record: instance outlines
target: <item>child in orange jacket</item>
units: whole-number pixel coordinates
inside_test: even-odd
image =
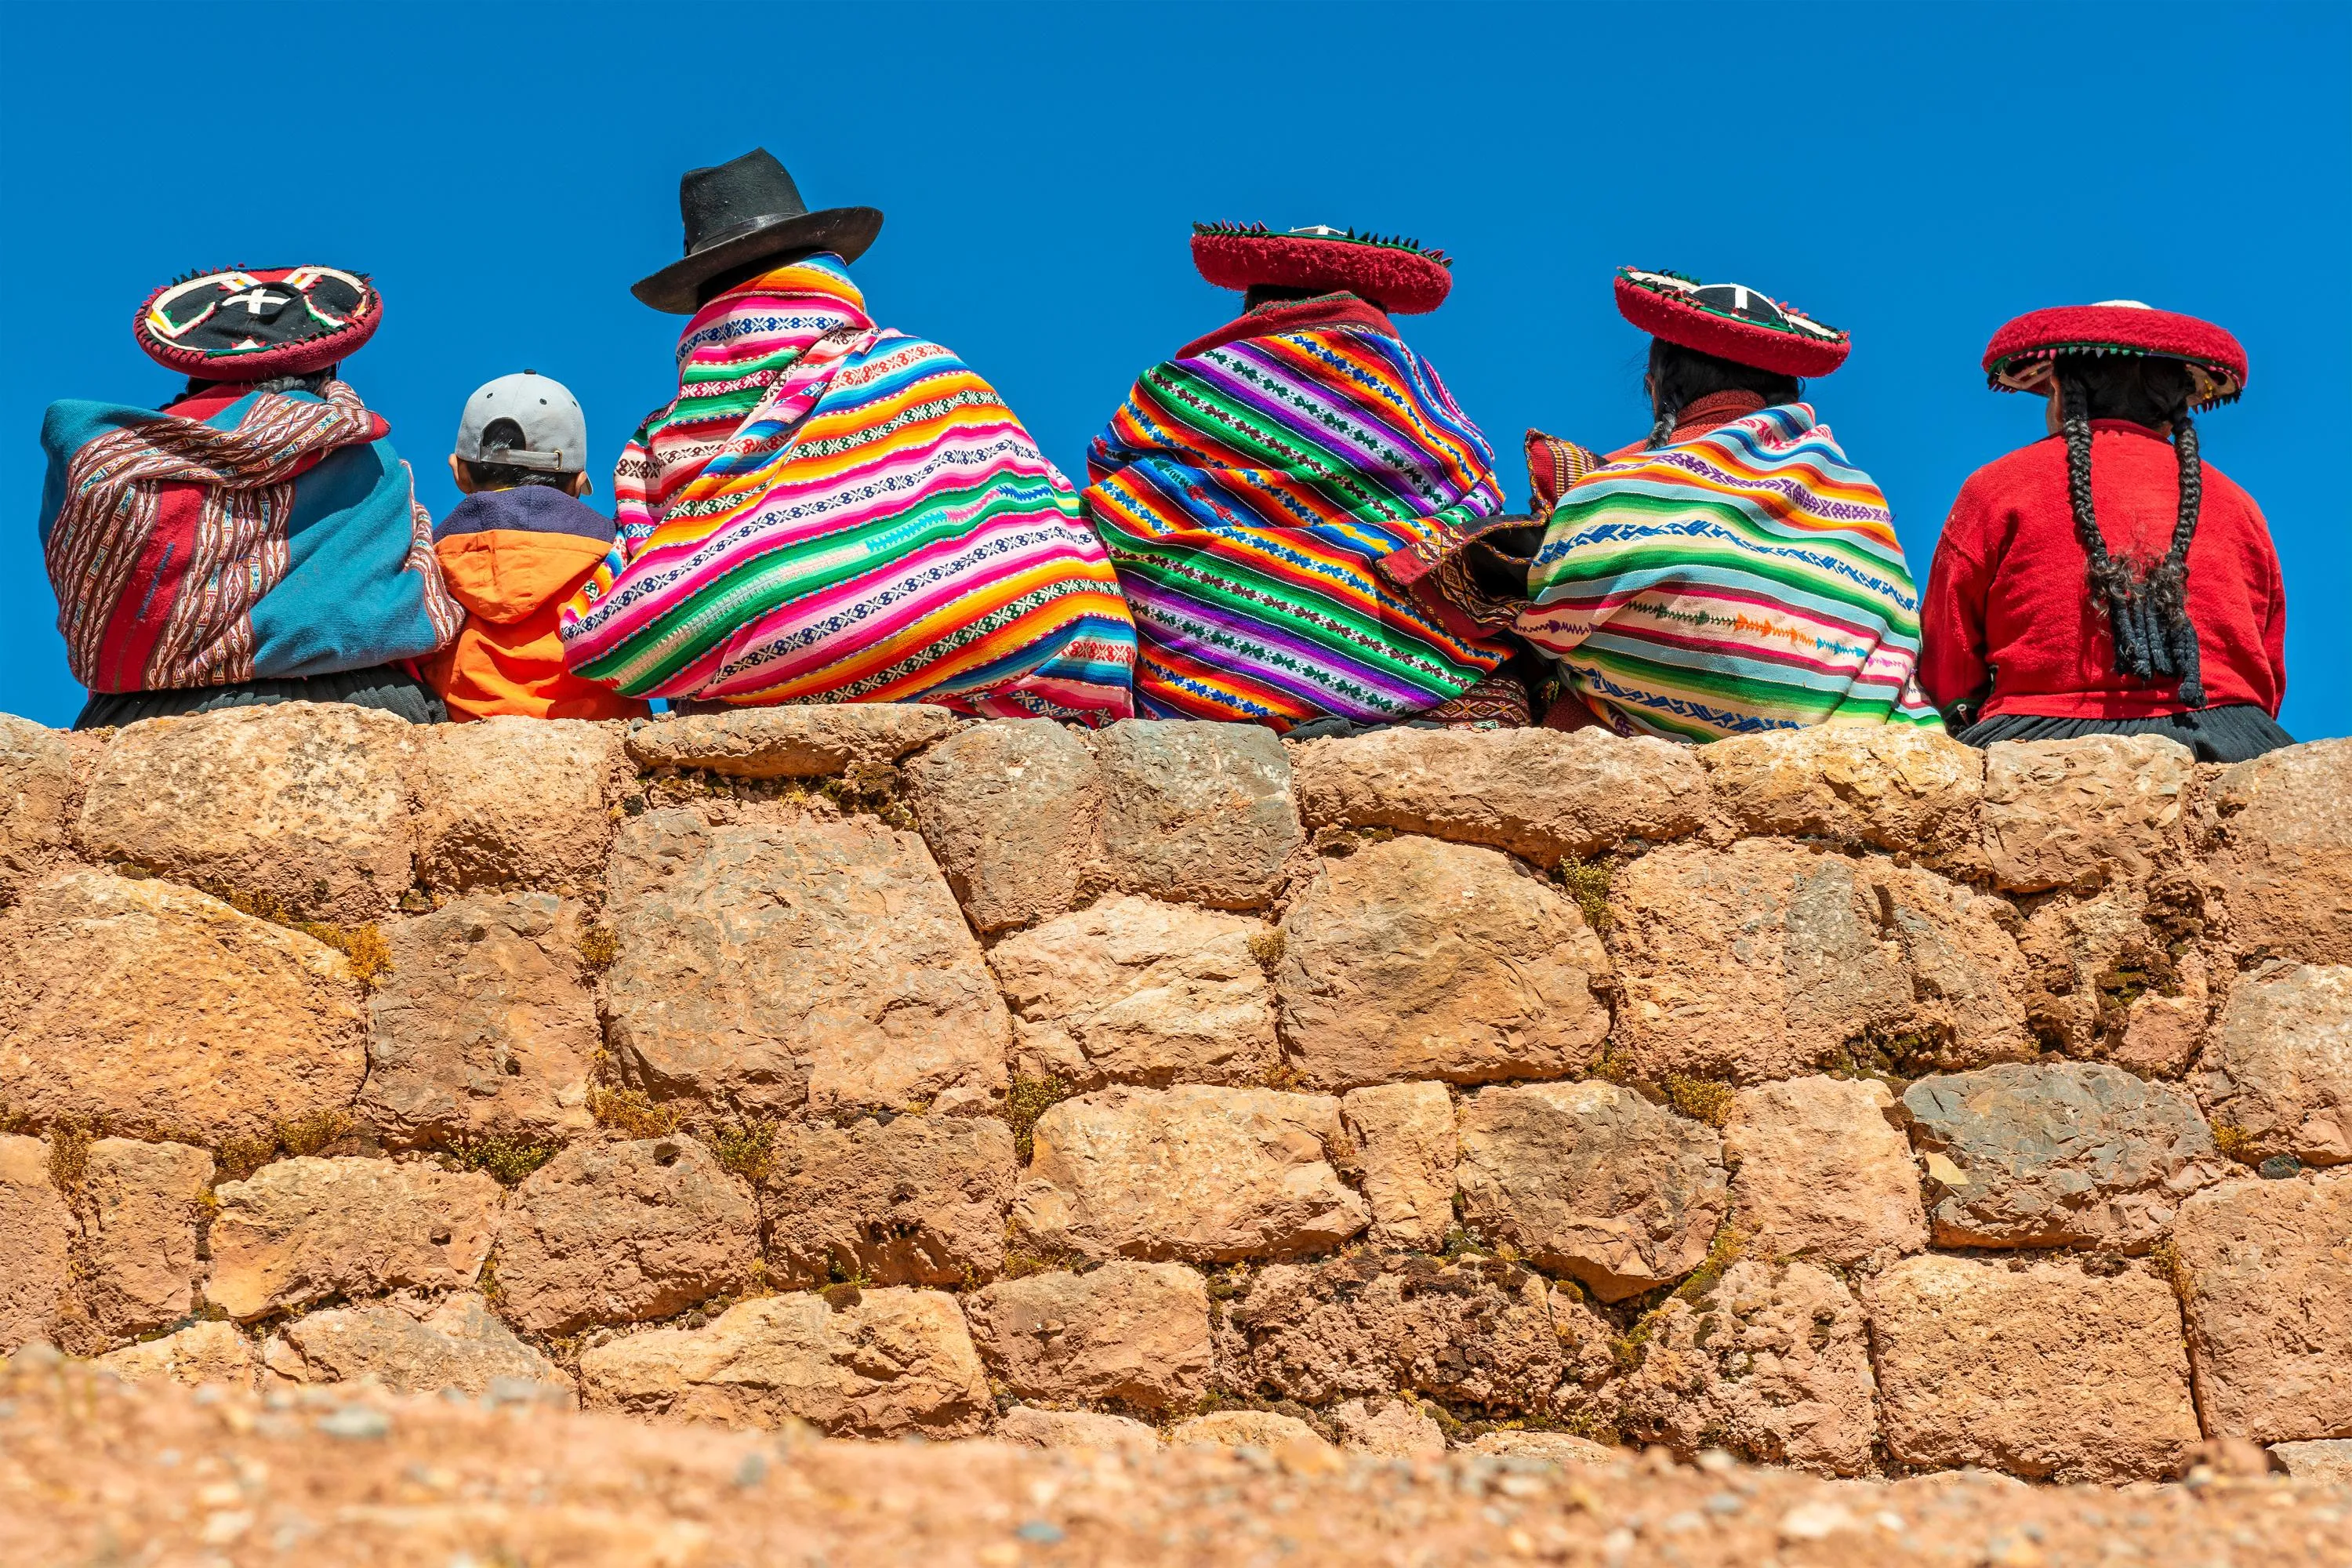
[[[450,592],[467,612],[467,623],[454,642],[426,664],[426,675],[444,698],[451,721],[478,720],[502,714],[596,720],[646,716],[648,705],[568,672],[558,628],[559,610],[612,549],[614,524],[576,499],[587,492],[584,416],[562,384],[529,370],[488,383],[467,401],[449,467],[465,500],[434,528],[435,550]]]

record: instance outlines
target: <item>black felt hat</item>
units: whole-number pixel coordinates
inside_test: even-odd
[[[632,286],[634,295],[646,305],[669,313],[693,314],[699,286],[714,276],[765,257],[793,251],[827,250],[853,262],[872,244],[884,220],[878,209],[858,205],[808,212],[790,174],[765,148],[759,148],[719,166],[690,170],[681,177],[679,197],[685,234],[685,257]]]

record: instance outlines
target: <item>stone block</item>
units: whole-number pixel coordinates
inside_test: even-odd
[[[557,1366],[515,1336],[474,1291],[459,1291],[434,1300],[402,1298],[315,1312],[287,1323],[264,1351],[268,1370],[290,1382],[317,1384],[373,1380],[394,1394],[427,1394],[451,1388],[474,1396],[488,1392],[494,1378],[557,1386],[569,1394],[571,1382]]]
[[[188,1316],[195,1301],[199,1205],[214,1177],[212,1154],[187,1145],[105,1138],[92,1142],[86,1154],[83,1203],[87,1279],[84,1299],[99,1332],[116,1342]]]
[[[1084,1273],[1045,1272],[994,1283],[966,1299],[966,1313],[978,1351],[990,1369],[1016,1397],[1064,1401],[1105,1401],[1149,1410],[1190,1405],[1207,1390],[1212,1363],[1210,1310],[1205,1283],[1199,1274],[1181,1265],[1114,1261]]]
[[[1087,1411],[1066,1411],[1019,1405],[1003,1415],[992,1435],[997,1441],[1035,1448],[1086,1448],[1108,1453],[1123,1453],[1139,1457],[1155,1451],[1160,1446],[1157,1430],[1135,1418]]]
[[[417,879],[427,887],[456,891],[520,887],[579,896],[599,889],[614,829],[609,803],[614,784],[628,772],[617,725],[506,715],[479,721],[430,726],[420,732],[412,773],[416,790]]]
[[[220,1206],[208,1235],[213,1261],[205,1299],[240,1322],[338,1296],[358,1297],[400,1289],[452,1289],[469,1288],[478,1277],[493,1237],[501,1191],[487,1174],[445,1171],[434,1165],[377,1159],[297,1157],[268,1163],[246,1181],[223,1184],[215,1190]]]
[[[2137,881],[2184,855],[2184,833],[2196,778],[2193,752],[2177,742],[2157,735],[2102,735],[2073,740],[1996,743],[1987,749],[1982,816],[1986,851],[1996,884],[2008,891],[2034,892],[2066,887],[2086,893],[2113,881]]]
[[[1984,754],[1941,733],[1901,725],[1825,725],[1737,737],[1696,749],[1723,812],[1743,834],[1821,837],[1836,843],[1947,858],[1976,849],[1978,808],[1984,791]]]
[[[70,1208],[49,1179],[47,1143],[22,1135],[0,1134],[0,1353],[11,1352],[20,1344],[54,1338],[71,1280],[68,1259],[76,1227]]]
[[[1437,1079],[1458,1082],[1563,1076],[1585,1067],[1609,1031],[1609,957],[1572,900],[1497,851],[1405,836],[1323,860],[1311,884],[1286,911],[1276,988],[1285,1041],[1306,1084],[1334,1090],[1408,1079]]]
[[[2177,1303],[2163,1280],[2137,1268],[2104,1278],[2065,1260],[2007,1265],[1928,1253],[1900,1260],[1864,1286],[1887,1448],[1904,1465],[1937,1468],[1980,1466],[2036,1480],[2108,1483],[2164,1478],[2200,1438]]]
[[[1626,1462],[1631,1457],[1624,1449],[1616,1448],[1565,1432],[1504,1429],[1482,1434],[1468,1446],[1471,1452],[1539,1460],[1565,1468],[1570,1465],[1614,1465]]]
[[[613,1341],[585,1352],[580,1363],[583,1405],[593,1407],[771,1428],[796,1417],[833,1436],[880,1438],[913,1434],[938,1439],[978,1436],[992,1414],[985,1374],[953,1296],[924,1289],[842,1289],[768,1297],[743,1301],[701,1330],[655,1330]]]
[[[309,936],[238,913],[218,900],[164,882],[80,869],[32,889],[0,924],[0,1100],[44,1123],[63,1117],[205,1143],[267,1136],[278,1123],[350,1105],[366,1069],[361,997],[341,955]]]
[[[1202,1445],[1227,1447],[1251,1447],[1272,1452],[1294,1444],[1311,1449],[1329,1449],[1332,1446],[1302,1419],[1276,1413],[1253,1410],[1227,1410],[1214,1412],[1167,1427],[1164,1440],[1171,1446]]]
[[[2029,1016],[2037,1033],[2071,1057],[2119,1058],[2118,1026],[2129,1021],[2116,1001],[2125,989],[2162,976],[2171,962],[2166,939],[2151,927],[2150,915],[2158,913],[2143,887],[2116,883],[2086,897],[2063,893],[2042,897],[2020,928],[2019,943],[2032,977],[2028,998]],[[2183,978],[2201,984],[2201,961],[2182,963]],[[2161,985],[2142,994],[2161,994]]]
[[[1333,1097],[1183,1085],[1164,1090],[1115,1088],[1062,1101],[1048,1109],[1034,1125],[1033,1163],[1016,1192],[1013,1218],[1018,1231],[1045,1251],[1074,1251],[1088,1257],[1212,1262],[1319,1251],[1337,1246],[1364,1228],[1369,1216],[1361,1198],[1340,1183],[1328,1156],[1342,1144],[1339,1101]]]
[[[2250,1163],[2288,1153],[2308,1166],[2352,1163],[2352,966],[2273,963],[2239,977],[2200,1064],[2196,1088],[2210,1121],[2235,1129]]]
[[[2210,790],[2224,842],[2210,868],[2227,905],[2231,935],[2242,954],[2263,954],[2317,964],[2352,965],[2352,815],[2345,807],[2352,794],[2352,738],[2336,738],[2282,749],[2224,770]]]
[[[608,914],[620,951],[605,977],[608,1038],[624,1080],[660,1100],[686,1099],[745,1113],[782,1118],[806,1109],[822,1115],[858,1107],[906,1109],[957,1086],[999,1093],[1006,1085],[1010,1020],[972,935],[919,837],[891,831],[871,817],[779,826],[709,826],[689,812],[653,812],[625,827],[614,847]]]
[[[387,915],[412,880],[408,771],[424,729],[388,713],[345,704],[288,703],[150,721],[121,729],[100,758],[79,816],[78,837],[90,858],[131,862],[184,881],[215,884],[271,900],[303,917],[351,924]]]
[[[1364,1194],[1373,1215],[1368,1238],[1378,1246],[1435,1251],[1442,1247],[1454,1218],[1452,1206],[1457,1144],[1454,1105],[1444,1086],[1432,1081],[1366,1087],[1349,1091],[1341,1100],[1343,1121],[1353,1141]]]
[[[233,1324],[218,1321],[205,1321],[155,1340],[132,1344],[97,1357],[96,1363],[127,1384],[165,1379],[190,1386],[215,1384],[247,1388],[252,1384],[257,1364],[251,1344]]]
[[[2352,1439],[2323,1439],[2273,1444],[2269,1450],[2272,1457],[2294,1480],[2352,1488]]]
[[[2210,1133],[2189,1096],[2175,1086],[2147,1080],[2109,1064],[2002,1064],[1968,1073],[1921,1079],[1904,1093],[1914,1143],[1926,1158],[1933,1239],[1946,1247],[2046,1247],[2077,1245],[2128,1251],[2143,1251],[2169,1229],[2182,1200],[2225,1171]]]
[[[1437,1421],[1410,1399],[1398,1398],[1377,1403],[1377,1408],[1360,1398],[1344,1402],[1331,1413],[1332,1425],[1339,1431],[1341,1447],[1347,1450],[1393,1458],[1407,1458],[1422,1455],[1443,1455],[1447,1447],[1444,1435]]]
[[[1918,1176],[1908,1143],[1894,1123],[1894,1098],[1883,1082],[1812,1076],[1740,1089],[1724,1133],[1726,1156],[1735,1167],[1730,1184],[1731,1203],[1752,1250],[1762,1256],[1803,1256],[1843,1267],[1921,1250],[1928,1240]]]
[[[2352,1173],[2333,1173],[2294,1180],[2241,1180],[2207,1189],[2183,1204],[2173,1240],[2188,1289],[2189,1342],[2203,1417],[2213,1434],[2267,1442],[2308,1440],[2352,1433]]]
[[[602,1040],[592,992],[583,984],[579,912],[549,893],[529,892],[468,898],[394,927],[389,940],[394,968],[372,998],[368,1075],[358,1103],[367,1118],[394,1147],[454,1143],[491,1134],[554,1140],[583,1133],[593,1125],[587,1097]]]
[[[1727,1213],[1727,1183],[1721,1140],[1713,1129],[1659,1109],[1633,1091],[1603,1080],[1484,1089],[1462,1111],[1458,1180],[1465,1221],[1490,1240],[1508,1242],[1540,1267],[1572,1275],[1605,1302],[1623,1300],[1679,1278],[1700,1264]]]
[[[1103,879],[1114,889],[1223,909],[1255,910],[1272,904],[1285,879],[1285,863],[1304,837],[1294,802],[1290,763],[1274,731],[1255,724],[1131,720],[1117,721],[1091,737],[1103,795]]]
[[[1899,1026],[1910,1071],[1931,1066],[1951,1069],[2033,1058],[2042,1047],[2031,1026],[2027,998],[2032,989],[2030,971],[2017,942],[2018,913],[2005,900],[1983,895],[1927,870],[1874,860],[1864,864],[1864,879],[1878,900],[1881,931],[1898,949],[1915,997],[1909,1015]]]
[[[1837,1476],[1858,1476],[1871,1469],[1877,1426],[1867,1330],[1861,1307],[1836,1276],[1815,1265],[1745,1259],[1732,1264],[1714,1287],[1692,1300],[1672,1299],[1650,1319],[1640,1363],[1616,1388],[1621,1430],[1689,1455],[1708,1447],[1723,1447],[1757,1461]]]
[[[1709,815],[1709,791],[1700,759],[1708,751],[1648,738],[1622,739],[1598,728],[1570,732],[1536,729],[1484,731],[1391,728],[1359,736],[1307,742],[1290,748],[1301,815],[1307,827],[1386,828],[1509,851],[1549,869],[1566,857],[1590,857],[1630,841],[1669,842],[1697,831]]]
[[[1101,798],[1092,752],[1068,728],[1053,720],[1040,718],[971,724],[941,742],[907,765],[913,810],[926,841],[974,927],[984,933],[1010,930],[1065,913],[1076,902],[1083,874],[1101,853]]]
[[[692,769],[751,779],[814,778],[889,767],[902,758],[955,732],[959,721],[945,709],[916,704],[863,703],[747,708],[730,712],[666,717],[635,726],[627,733],[627,753],[640,767]]]
[[[498,1276],[508,1316],[527,1332],[568,1334],[588,1326],[666,1318],[748,1284],[759,1257],[757,1213],[749,1196],[698,1141],[679,1135],[619,1143],[573,1145],[537,1170],[516,1189],[499,1228]]]
[[[1003,939],[987,955],[1013,1015],[1015,1065],[1026,1078],[1055,1077],[1085,1089],[1114,1082],[1165,1085],[1179,1082],[1257,1083],[1279,1065],[1271,987],[1253,946],[1273,933],[1255,919],[1119,895]]]
[[[15,901],[24,889],[40,879],[69,846],[68,822],[74,790],[73,749],[67,734],[12,715],[0,714],[0,908]]]
[[[815,1122],[777,1127],[763,1190],[771,1282],[787,1289],[852,1278],[879,1285],[951,1285],[992,1278],[1003,1266],[1006,1213],[1017,1171],[1013,1133],[997,1118],[934,1115],[900,1116],[885,1124],[869,1118],[845,1129]]]

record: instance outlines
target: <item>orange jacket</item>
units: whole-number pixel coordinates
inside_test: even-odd
[[[609,552],[613,524],[576,500],[544,486],[473,494],[436,528],[436,552],[451,593],[469,614],[456,641],[425,663],[425,676],[443,695],[453,721],[478,720],[502,714],[597,720],[646,716],[649,705],[574,675],[566,668],[557,624],[561,607]]]

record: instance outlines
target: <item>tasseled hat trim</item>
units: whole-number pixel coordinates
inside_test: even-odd
[[[2242,395],[2249,370],[2247,353],[2231,332],[2200,319],[2128,300],[2112,300],[2086,306],[2047,308],[2019,316],[2000,328],[1988,346],[1982,363],[1990,385],[1998,390],[2045,392],[2057,358],[2065,354],[2124,354],[2174,358],[2188,365],[2198,386],[2190,406],[2200,409],[2235,401]]]
[[[1217,287],[1244,290],[1256,286],[1349,291],[1393,314],[1416,314],[1434,310],[1451,291],[1451,259],[1438,249],[1423,249],[1417,240],[1319,226],[1275,232],[1262,224],[1194,224],[1192,255],[1202,277]]]
[[[1632,324],[1666,342],[1772,374],[1812,378],[1831,374],[1843,363],[1851,349],[1850,334],[1816,321],[1795,308],[1738,284],[1708,284],[1685,275],[1625,267],[1616,273],[1614,289],[1619,310]]]

